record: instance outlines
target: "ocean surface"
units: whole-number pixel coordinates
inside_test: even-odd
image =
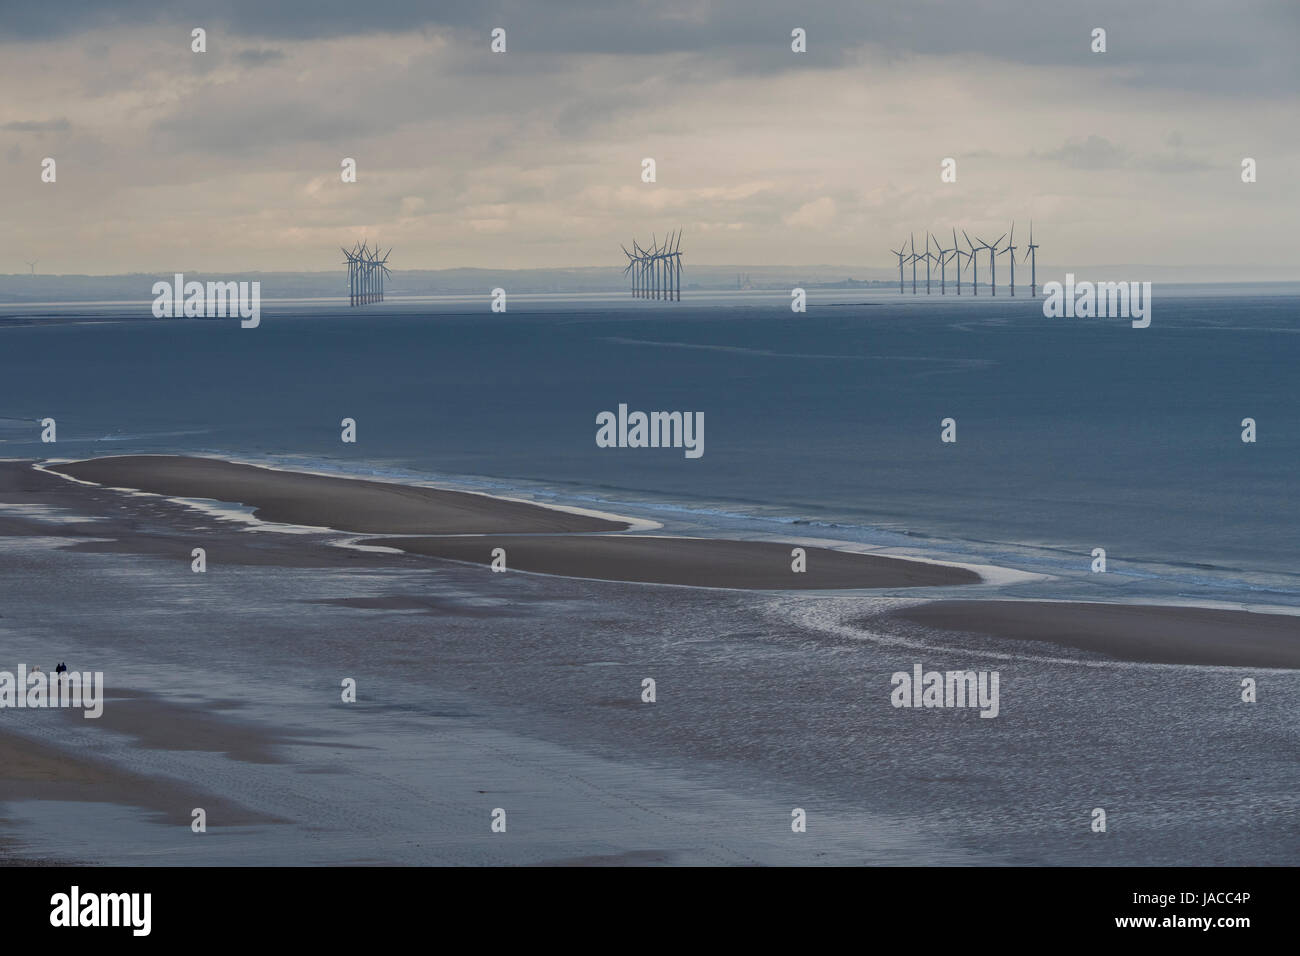
[[[1300,295],[1164,293],[1157,286],[1150,328],[1134,330],[1126,319],[1044,319],[1039,299],[813,294],[808,313],[794,314],[781,296],[720,299],[710,306],[540,297],[501,315],[463,299],[349,308],[318,303],[264,304],[261,327],[243,330],[234,321],[146,320],[147,307],[78,306],[77,313],[116,317],[114,321],[23,325],[35,307],[0,309],[0,456],[68,458],[135,453],[212,454],[310,469],[440,482],[642,515],[676,530],[848,540],[1066,576],[1060,596],[1115,596],[1300,605],[1300,506],[1294,485],[1300,454]],[[601,449],[595,443],[597,413],[630,409],[704,412],[705,453],[689,460],[680,449]],[[40,443],[38,419],[57,420],[57,445]],[[1087,574],[1097,547],[1107,551],[1108,576]],[[957,443],[940,442],[941,419],[957,422]],[[343,418],[357,421],[357,443],[339,440]],[[1257,421],[1258,441],[1241,441],[1243,418]]]
[[[1296,672],[1116,662],[1044,643],[882,631],[862,618],[919,599],[915,594],[746,593],[501,574],[444,561],[406,570],[224,566],[215,552],[205,576],[168,556],[85,553],[50,521],[49,536],[4,538],[0,554],[0,644],[8,663],[67,661],[106,670],[111,686],[236,716],[275,731],[277,763],[247,763],[201,749],[174,751],[40,712],[11,712],[12,729],[149,775],[194,781],[281,824],[223,827],[216,812],[210,841],[115,803],[7,802],[7,833],[20,854],[107,862],[244,863],[518,863],[662,853],[681,863],[1295,864],[1299,770]],[[982,595],[1300,607],[1296,488],[1300,296],[1163,296],[1158,289],[1148,330],[1121,321],[1047,320],[1032,300],[815,296],[799,316],[779,296],[677,304],[539,300],[496,315],[483,302],[265,306],[259,329],[218,321],[139,320],[126,307],[94,307],[96,320],[25,324],[33,308],[0,310],[0,457],[80,458],[125,453],[211,454],[313,470],[438,483],[649,518],[671,533],[828,540],[1021,570]],[[1002,713],[894,710],[890,674],[913,666],[999,669]],[[618,408],[704,412],[706,451],[596,448],[596,414]],[[407,597],[407,611],[361,610],[338,602]],[[488,834],[487,813],[510,806],[510,841]],[[808,841],[790,839],[790,807],[809,809]],[[356,677],[363,703],[338,704],[339,675]],[[1260,679],[1259,704],[1240,702],[1241,677]],[[1089,830],[1093,807],[1111,814],[1105,838]],[[40,443],[38,420],[56,418],[58,443]],[[659,681],[653,708],[638,700],[643,677]],[[1108,573],[1090,574],[1093,547],[1107,549]],[[340,442],[342,418],[357,420],[357,444]],[[957,420],[957,443],[940,442],[940,420]],[[1240,441],[1244,417],[1258,422],[1258,442]],[[208,514],[183,523],[200,540]],[[954,587],[924,597],[972,596]]]

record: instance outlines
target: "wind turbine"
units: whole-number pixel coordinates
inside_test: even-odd
[[[889,250],[898,257],[898,264],[900,276],[900,295],[904,293],[904,260],[907,254],[905,248],[900,248],[900,250]],[[906,244],[900,244],[901,247]]]
[[[39,260],[35,260],[29,261],[23,260],[29,267],[31,275],[35,276],[35,266],[38,264]]]
[[[355,245],[352,251],[339,247],[345,256],[345,261],[348,266],[349,272],[348,278],[349,286],[349,305],[352,306],[356,305],[356,275],[357,269],[356,250]]]
[[[930,251],[930,234],[927,229],[925,259],[927,268],[926,283],[926,291],[927,295],[931,295],[931,263],[932,255]]]
[[[679,240],[678,233],[671,233],[665,247],[665,256],[664,261],[667,274],[667,294],[666,298],[670,301],[677,301],[680,297],[677,288],[676,248]]]
[[[648,297],[648,253],[640,247],[634,238],[634,249],[637,253],[638,261],[637,276],[638,274],[637,289],[636,297],[643,298]]]
[[[967,233],[963,229],[963,234],[970,249],[968,257],[972,270],[973,275],[972,282],[972,295],[978,296],[978,262],[976,252],[981,248],[972,243]]]
[[[937,254],[937,260],[941,269],[941,295],[946,295],[946,264],[949,260],[947,256],[948,253],[955,250],[945,249],[941,246],[936,238],[936,245],[938,245]]]
[[[910,261],[912,265],[912,289],[913,295],[916,295],[917,289],[917,283],[916,262],[918,258],[915,252],[914,237],[914,232],[910,237],[911,249]]]
[[[680,301],[681,281],[681,274],[683,262],[680,246],[683,230],[679,228],[673,254],[675,263],[676,301]]]
[[[1014,246],[1014,221],[1013,221],[1008,245],[998,254],[1009,254],[1010,268],[1010,293],[1011,297],[1015,297],[1014,252],[1017,247]]]
[[[961,271],[962,273],[961,256],[968,255],[961,251],[955,235],[955,226],[952,233],[954,245],[953,249],[957,260],[957,295],[960,296],[961,292]]]
[[[386,265],[389,255],[391,255],[392,247],[384,254],[382,259],[377,258],[379,250],[377,245],[376,250],[376,260],[375,264],[378,270],[378,297],[379,301],[384,301],[384,277],[391,278],[391,273]]]
[[[662,247],[652,233],[652,238],[655,242],[654,258],[655,278],[655,299],[665,299],[665,271],[664,252],[667,242]]]
[[[1031,261],[1031,297],[1036,297],[1036,249],[1039,247],[1033,242],[1032,221],[1031,219],[1031,231],[1029,243],[1027,247],[1026,258]]]
[[[363,240],[360,250],[362,283],[362,296],[361,300],[363,304],[367,304],[369,300],[371,280],[371,268],[369,262],[371,254],[367,241]]]
[[[991,295],[996,296],[996,283],[995,258],[998,253],[996,247],[1006,236],[1005,233],[992,244],[985,243],[979,236],[975,237],[983,244],[983,248],[988,249],[990,256],[990,271]]]
[[[654,233],[650,233],[650,241],[654,243],[654,252],[650,256],[651,269],[654,273],[654,295],[651,295],[650,299],[662,299],[663,283],[663,264],[659,257],[660,255],[659,240]]]
[[[623,276],[629,276],[636,264],[636,258],[626,250],[625,246],[620,243],[620,247],[628,259],[628,265],[623,271]],[[632,294],[635,295],[635,276],[631,274],[630,283]]]

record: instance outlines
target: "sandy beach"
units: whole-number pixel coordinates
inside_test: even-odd
[[[508,569],[602,580],[722,588],[781,590],[930,587],[979,583],[980,575],[962,568],[824,548],[804,547],[807,571],[792,572],[791,544],[715,539],[612,535],[590,536],[509,536],[404,538],[370,539],[365,543],[399,548],[410,553],[487,565],[495,548],[505,549]]]
[[[506,548],[510,568],[540,573],[607,580],[723,588],[818,589],[927,587],[979,583],[980,575],[966,569],[890,557],[805,547],[807,571],[792,571],[792,546],[778,543],[689,538],[590,534],[625,530],[631,524],[487,496],[372,481],[297,473],[213,459],[160,456],[124,456],[49,466],[50,470],[110,488],[128,488],[171,497],[212,499],[254,507],[257,519],[345,531],[490,537],[410,537],[374,539],[361,543],[391,547],[427,557],[487,563],[494,548]]]
[[[107,487],[128,488],[172,497],[212,499],[254,507],[254,516],[265,521],[370,533],[437,534],[590,532],[627,530],[624,523],[480,495],[359,479],[348,479],[279,470],[209,458],[169,456],[120,456],[54,465],[49,469]]]
[[[897,619],[944,631],[975,633],[1021,641],[1039,641],[1099,653],[1114,659],[1158,663],[1236,667],[1300,668],[1300,616],[1208,608],[1041,601],[977,601],[947,600],[907,608],[892,615]]]
[[[584,865],[1030,862],[1125,863],[1285,859],[1274,821],[1222,811],[1254,796],[1267,755],[1248,712],[1228,711],[1237,695],[1205,692],[1221,675],[1194,667],[1159,677],[1156,724],[1186,726],[1195,741],[1177,763],[1132,707],[1152,707],[1151,673],[1086,670],[1040,660],[1055,644],[1121,661],[1272,668],[1299,667],[1297,617],[1201,608],[995,599],[1003,588],[962,567],[805,545],[807,572],[791,572],[791,543],[623,532],[632,521],[581,515],[480,495],[288,472],[205,459],[140,456],[57,465],[73,482],[23,461],[0,461],[0,572],[10,589],[0,619],[9,661],[104,670],[108,689],[102,718],[35,710],[0,712],[0,856],[13,864],[61,861],[203,864],[580,864]],[[1003,664],[1004,715],[996,721],[922,721],[890,706],[890,674],[928,655],[925,644],[973,648],[963,666],[979,666],[989,636],[1026,655]],[[1233,791],[1201,805],[1182,803],[1176,818],[1217,834],[1201,855],[1157,825],[1128,833],[1122,845],[1083,840],[1068,808],[1107,787],[1109,806],[1143,808],[1178,786],[1202,792],[1211,784]],[[206,498],[257,507],[259,517],[308,525],[312,532],[251,525],[170,498]],[[790,808],[806,808],[817,825],[792,842]],[[487,817],[498,806],[510,812],[509,838],[491,834]],[[1138,754],[1142,772],[1114,769],[1112,753]],[[210,832],[198,836],[188,827],[193,807],[205,808]],[[946,588],[926,604],[891,589]],[[340,678],[356,678],[358,702],[340,702]],[[190,571],[192,547],[208,549],[207,573]],[[1095,747],[1076,749],[1071,730],[1086,723]],[[499,546],[512,572],[492,574],[486,567]],[[861,622],[862,637],[816,624]],[[644,678],[658,680],[658,701],[642,700]],[[904,638],[910,647],[872,641],[871,633]]]

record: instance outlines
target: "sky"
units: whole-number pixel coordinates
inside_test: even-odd
[[[141,2],[137,0],[68,0],[0,7],[0,272],[88,273],[342,269],[339,248],[363,237],[395,248],[389,264],[401,269],[622,266],[621,244],[682,228],[685,264],[896,266],[890,248],[929,229],[951,246],[953,228],[991,240],[1014,224],[1021,249],[1032,218],[1042,262],[1205,266],[1205,279],[1300,278],[1293,238],[1300,198],[1300,3],[1293,0],[853,2],[748,0],[515,0]],[[342,159],[356,159],[357,182],[341,182]],[[191,30],[205,29],[207,52],[192,52]],[[793,29],[806,30],[807,53],[791,51]],[[506,53],[491,52],[491,31],[505,29]],[[1245,157],[1257,161],[1257,182],[1241,182]],[[956,182],[941,182],[943,159],[956,160]],[[642,159],[655,159],[656,182],[642,182]],[[56,182],[40,180],[45,157],[56,160]],[[1106,53],[1090,50],[1097,27],[1106,29]]]

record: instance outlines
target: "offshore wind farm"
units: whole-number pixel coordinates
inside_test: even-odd
[[[934,238],[935,249],[931,249],[932,234],[927,229],[922,252],[917,251],[914,233],[897,250],[889,250],[897,259],[899,274],[899,294],[905,294],[904,266],[912,265],[912,295],[918,294],[917,273],[918,263],[925,263],[924,295],[931,295],[931,266],[938,266],[940,274],[939,295],[946,295],[946,270],[948,264],[955,263],[956,295],[962,295],[963,260],[972,277],[968,285],[971,296],[978,296],[980,288],[978,280],[978,255],[985,252],[988,256],[988,295],[997,295],[996,262],[998,256],[1007,256],[1010,273],[1007,289],[1010,297],[1016,297],[1015,266],[1014,221],[1009,230],[990,243],[977,236],[973,242],[963,228],[962,231],[968,249],[962,250],[957,243],[956,226],[952,230],[952,246],[945,249],[938,239]],[[1029,241],[1023,261],[1031,266],[1030,298],[1037,297],[1036,258],[1039,245],[1033,242],[1033,226],[1031,220]],[[1006,244],[998,248],[1005,239]]]
[[[1293,16],[1263,1],[1226,14],[1208,0],[1098,1],[1096,26],[1076,10],[992,0],[899,8],[834,0],[805,9],[763,0],[674,5],[388,3],[372,9],[289,0],[282,4],[161,7],[145,22],[132,4],[97,4],[72,17],[21,4],[0,17],[0,81],[24,93],[0,104],[0,653],[0,874],[68,866],[141,866],[140,879],[186,891],[202,867],[972,865],[1052,884],[1065,868],[1294,866],[1300,769],[1293,699],[1300,673],[1299,457],[1300,269],[1289,254],[1300,150]],[[251,873],[246,893],[308,923],[290,880]],[[102,676],[94,708],[53,697],[71,672]],[[919,907],[945,907],[942,883],[898,869]],[[344,875],[324,900],[351,900],[368,882]],[[1069,928],[1099,889],[1058,906]],[[981,914],[1017,914],[1003,893]]]

